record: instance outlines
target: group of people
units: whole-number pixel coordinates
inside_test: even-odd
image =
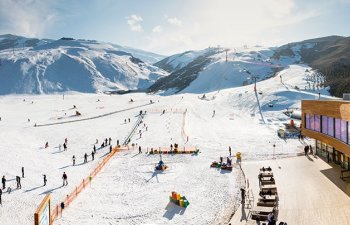
[[[0,189],[0,206],[2,203],[2,196],[3,190],[7,189],[6,188],[6,184],[7,180],[5,176],[4,174],[1,180],[2,186]],[[20,176],[16,176],[16,185],[17,189],[21,189],[22,185],[21,187],[21,178]],[[21,170],[22,174],[22,178],[24,178],[24,167],[22,167]],[[11,193],[12,190],[11,187],[8,187],[7,190],[8,193]]]
[[[314,155],[313,149],[311,145],[306,145],[304,148],[305,156],[307,156],[309,154]]]

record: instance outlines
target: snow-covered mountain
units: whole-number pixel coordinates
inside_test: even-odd
[[[43,39],[44,40],[26,38],[12,35],[2,35],[0,38],[0,94],[21,93],[31,93],[35,94],[68,91],[89,92],[89,93],[118,90],[133,89],[146,89],[159,78],[168,75],[167,72],[139,59],[134,55],[143,55],[143,58],[148,58],[152,63],[159,55],[155,54],[101,42],[90,40],[76,40],[69,38],[63,38],[59,40],[55,40]]]
[[[181,92],[182,93],[204,93],[228,88],[237,87],[252,83],[255,78],[259,81],[273,76],[278,71],[290,64],[284,64],[279,60],[274,60],[271,58],[276,48],[269,48],[257,46],[248,48],[235,48],[231,49],[225,48],[209,48],[199,51],[192,51],[168,57],[153,65],[155,65],[171,73],[169,76],[161,78],[149,88],[151,92],[164,91],[168,94]]]

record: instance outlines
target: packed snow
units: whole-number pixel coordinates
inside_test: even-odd
[[[278,157],[292,157],[302,150],[302,144],[296,139],[279,139],[276,133],[278,127],[283,123],[289,123],[289,119],[282,111],[289,107],[300,108],[300,99],[317,99],[319,91],[322,98],[328,98],[327,89],[309,88],[308,82],[313,79],[311,68],[304,65],[292,65],[271,78],[257,83],[257,93],[251,84],[198,95],[185,93],[169,96],[150,95],[142,93],[123,95],[86,94],[72,93],[64,95],[10,95],[0,97],[0,138],[1,160],[0,175],[5,175],[8,181],[6,185],[12,187],[12,193],[3,193],[2,197],[3,203],[0,208],[0,224],[33,224],[33,214],[46,193],[51,193],[53,205],[58,204],[86,177],[109,152],[108,148],[99,148],[102,140],[111,137],[113,146],[119,138],[122,143],[135,124],[140,110],[147,111],[143,122],[130,142],[138,145],[134,148],[129,144],[130,150],[119,152],[112,158],[92,182],[54,223],[59,225],[76,224],[226,224],[239,203],[239,189],[241,185],[241,171],[236,163],[232,172],[220,171],[209,167],[213,161],[218,161],[220,156],[229,157],[228,146],[232,147],[232,153],[241,152],[244,160],[259,160],[269,158],[274,154]],[[176,142],[182,147],[197,147],[201,152],[197,155],[162,155],[162,159],[169,167],[166,171],[159,173],[154,171],[154,166],[159,160],[159,155],[149,155],[145,153],[148,148],[167,147]],[[169,202],[169,196],[173,190],[185,195],[191,204],[185,210]],[[22,189],[16,189],[15,176],[20,176],[22,165],[25,169],[25,176],[22,180]],[[97,138],[98,151],[93,162],[90,155]],[[58,150],[66,137],[68,141],[68,151]],[[68,186],[62,186],[62,175],[65,171],[68,176]],[[83,163],[83,153],[89,154],[88,163]],[[43,187],[43,174],[47,175],[48,183]],[[72,155],[77,157],[77,165],[72,166]],[[138,146],[142,147],[142,153],[138,154]],[[82,115],[76,117],[76,110]],[[50,145],[44,148],[46,142]],[[56,123],[70,121],[70,123]],[[39,125],[54,124],[46,126]],[[86,120],[73,122],[82,119]]]

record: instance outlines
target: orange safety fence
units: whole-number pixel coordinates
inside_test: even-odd
[[[62,202],[64,203],[64,208],[68,207],[77,197],[82,191],[84,189],[85,189],[92,180],[101,170],[109,160],[113,157],[115,153],[121,151],[121,150],[125,150],[128,148],[114,147],[111,153],[106,156],[90,174],[89,176],[84,179],[83,180],[78,186],[76,186],[74,190],[68,195],[66,197]],[[58,215],[62,215],[62,209],[59,203],[54,208],[51,214],[51,224],[60,216]]]

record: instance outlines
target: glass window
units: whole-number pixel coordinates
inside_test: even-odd
[[[306,114],[306,129],[310,129],[311,128],[310,123],[310,115],[308,114]]]
[[[315,130],[315,122],[314,115],[310,115],[310,128],[311,130]]]
[[[350,122],[348,122],[348,138],[349,136],[348,140],[348,144],[350,144]]]
[[[328,117],[326,116],[322,116],[322,133],[327,134],[328,134]]]
[[[321,125],[320,127],[321,121],[321,116],[319,115],[315,115],[314,118],[314,130],[318,132],[321,132]]]
[[[341,139],[341,119],[337,119],[336,117],[335,122],[335,138],[340,139]]]
[[[341,120],[341,140],[346,143],[347,143],[347,122],[343,120]]]
[[[329,136],[330,136],[334,137],[334,118],[330,117],[328,119],[328,132],[327,132]]]

